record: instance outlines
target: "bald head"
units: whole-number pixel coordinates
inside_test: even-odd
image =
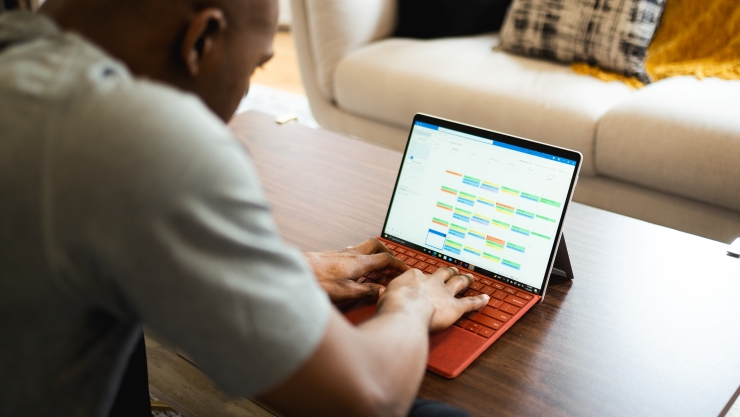
[[[277,0],[47,0],[41,10],[64,29],[79,33],[127,65],[134,74],[156,80],[199,95],[210,108],[225,121],[231,118],[241,98],[248,90],[249,78],[256,68],[272,57],[272,41],[277,25]]]

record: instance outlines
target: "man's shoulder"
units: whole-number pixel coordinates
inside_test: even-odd
[[[87,97],[82,100],[80,114],[84,114],[88,122],[107,130],[113,135],[123,132],[130,140],[132,134],[145,139],[152,135],[161,140],[176,138],[181,142],[191,139],[208,139],[229,137],[230,133],[223,121],[216,116],[197,96],[157,82],[133,77],[127,74],[118,75],[114,67],[103,67],[89,71],[100,71],[99,78]]]
[[[113,61],[104,60],[98,65],[89,67],[87,85],[79,87],[84,91],[64,113],[60,118],[72,134],[87,142],[89,146],[100,148],[101,154],[118,149],[136,153],[167,153],[169,161],[198,152],[209,153],[209,149],[221,142],[234,143],[233,136],[225,124],[195,95],[162,83],[132,76],[126,68],[118,65]]]
[[[130,77],[115,81],[109,88],[97,86],[98,91],[81,102],[78,114],[84,115],[81,120],[70,120],[66,123],[72,133],[78,128],[68,123],[77,124],[81,131],[77,138],[89,152],[74,154],[87,159],[87,155],[94,156],[94,161],[90,161],[102,171],[114,169],[113,176],[117,176],[130,185],[159,181],[164,194],[169,194],[184,186],[188,188],[207,188],[221,182],[240,178],[244,181],[255,181],[251,163],[245,151],[226,126],[198,97],[152,81]]]
[[[88,40],[74,33],[62,32],[47,17],[26,13],[10,13],[0,18],[0,47],[3,53],[0,62],[0,98],[17,103],[6,110],[18,118],[24,111],[26,117],[38,118],[39,123],[64,129],[72,126],[72,133],[79,137],[91,132],[113,137],[121,134],[136,133],[136,137],[146,138],[151,134],[160,136],[170,130],[184,138],[189,136],[208,137],[229,135],[224,123],[213,114],[197,96],[158,82],[137,77],[122,63]]]

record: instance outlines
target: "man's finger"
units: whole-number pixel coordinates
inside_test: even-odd
[[[469,287],[474,281],[473,276],[469,274],[462,274],[451,277],[446,283],[447,288],[450,290],[451,294],[456,294]]]
[[[379,284],[367,283],[361,283],[352,282],[347,285],[348,290],[351,294],[350,298],[357,299],[365,299],[369,300],[376,301],[385,290],[385,286]]]
[[[383,252],[368,256],[371,261],[371,268],[369,268],[367,272],[373,271],[386,268],[396,270],[400,272],[404,272],[410,269],[410,267],[400,260],[391,254]]]
[[[458,302],[463,314],[468,312],[473,311],[479,310],[486,306],[490,298],[488,295],[482,294],[477,296],[469,297],[465,297],[458,299]]]
[[[375,238],[370,238],[357,245],[350,247],[346,248],[346,251],[350,253],[361,254],[370,255],[368,254],[382,253],[384,252],[392,254],[392,251],[385,246],[382,242]]]
[[[440,267],[431,275],[434,277],[440,279],[444,282],[448,281],[454,276],[459,275],[457,268],[453,267]]]

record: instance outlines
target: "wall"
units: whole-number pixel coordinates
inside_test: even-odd
[[[282,27],[290,27],[292,23],[292,15],[290,5],[290,0],[279,0],[280,13],[279,18],[279,25]]]

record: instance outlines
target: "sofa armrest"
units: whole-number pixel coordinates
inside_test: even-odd
[[[396,0],[292,0],[292,9],[294,30],[304,84],[309,91],[314,85],[325,101],[333,102],[333,77],[334,71],[341,59],[354,50],[363,45],[388,36],[394,31],[396,19]]]

